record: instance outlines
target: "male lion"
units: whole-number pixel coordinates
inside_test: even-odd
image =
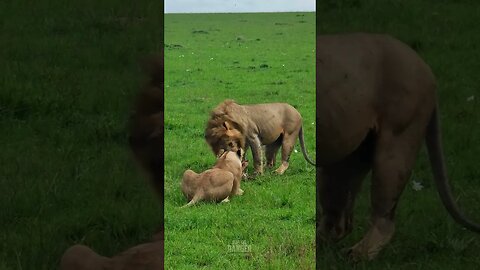
[[[400,196],[409,178],[422,142],[426,138],[426,144],[441,200],[454,219],[463,226],[473,231],[480,232],[480,226],[465,218],[454,202],[448,183],[441,142],[435,78],[427,64],[410,48],[401,42],[387,35],[356,33],[339,35],[325,35],[317,37],[317,114],[317,157],[319,181],[317,185],[318,200],[317,217],[321,217],[318,227],[317,237],[333,240],[339,240],[351,232],[354,201],[362,181],[368,172],[372,170],[371,202],[372,207],[370,228],[362,240],[350,249],[350,254],[354,259],[364,258],[373,259],[391,239],[394,233],[394,214]]]
[[[149,82],[141,90],[134,105],[135,110],[130,121],[130,128],[129,143],[135,158],[141,166],[149,175],[153,186],[161,202],[161,226],[150,242],[135,246],[110,258],[99,255],[87,246],[81,245],[75,245],[66,250],[62,257],[60,265],[60,270],[121,270],[125,269],[136,270],[155,270],[164,269],[164,245],[163,212],[163,140],[163,69],[163,54],[158,57],[152,58],[146,62],[144,67],[150,77]]]
[[[248,165],[248,162],[242,162],[243,154],[243,149],[239,148],[237,152],[231,151],[226,151],[221,154],[213,168],[198,174],[191,170],[185,170],[181,186],[182,192],[189,202],[184,207],[190,206],[202,200],[220,202],[218,201],[227,202],[234,195],[243,195],[244,191],[240,187],[243,169]]]
[[[205,132],[205,137],[213,152],[217,155],[222,150],[229,150],[236,151],[239,147],[247,151],[248,147],[252,147],[252,154],[254,162],[255,174],[263,174],[262,155],[262,145],[266,145],[266,152],[267,166],[274,167],[276,155],[280,147],[282,147],[282,164],[275,170],[279,174],[283,174],[289,166],[289,159],[298,136],[303,155],[309,164],[316,165],[309,157],[305,148],[301,115],[294,107],[286,103],[276,103],[245,105],[240,105],[231,100],[225,100],[216,107],[211,113]]]

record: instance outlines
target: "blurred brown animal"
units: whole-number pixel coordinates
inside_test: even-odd
[[[141,244],[131,248],[111,258],[101,256],[88,247],[83,245],[75,245],[66,250],[61,260],[60,265],[60,270],[155,270],[164,269],[163,262],[164,262],[163,231],[161,236],[156,236],[152,242]]]
[[[363,239],[350,249],[350,256],[355,260],[364,258],[373,259],[391,239],[395,230],[394,217],[399,199],[411,174],[419,150],[425,140],[440,197],[447,210],[458,223],[473,231],[480,232],[480,226],[467,219],[457,207],[448,183],[440,134],[439,113],[436,90],[436,81],[430,68],[418,55],[415,51],[403,43],[387,35],[357,33],[355,34],[323,35],[317,36],[317,101],[317,162],[319,166],[319,176],[317,209],[322,209],[317,214],[321,219],[318,225],[317,241],[326,240],[336,241],[343,238],[352,231],[353,209],[356,196],[366,175],[372,169],[371,202],[372,209],[369,228]]]
[[[159,214],[161,218],[161,226],[150,242],[138,245],[110,258],[99,255],[90,248],[83,245],[75,245],[66,250],[61,260],[60,270],[157,270],[164,269],[164,240],[163,217],[163,189],[164,185],[163,178],[164,171],[163,164],[163,124],[163,88],[164,78],[163,53],[159,56],[150,58],[144,63],[144,68],[150,79],[146,85],[140,90],[134,105],[134,109],[129,125],[129,144],[135,158],[143,170],[148,174],[152,184],[160,200],[161,210]]]
[[[147,58],[143,65],[144,72],[148,74],[150,79],[140,91],[135,101],[134,109],[129,122],[129,144],[135,158],[140,165],[149,176],[155,189],[159,195],[163,194],[164,187],[164,183],[163,179],[164,173],[163,159],[164,153],[163,129],[164,125],[164,93],[163,89],[164,79],[163,54],[159,57]],[[162,205],[163,210],[163,198],[160,197]]]

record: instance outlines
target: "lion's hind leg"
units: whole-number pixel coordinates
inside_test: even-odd
[[[276,170],[276,174],[277,172],[280,176],[281,175],[288,169],[289,165],[289,159],[292,152],[294,148],[294,146],[298,137],[300,128],[293,130],[293,132],[289,133],[284,133],[282,143],[282,163]]]
[[[364,238],[350,249],[350,255],[354,260],[363,259],[373,259],[392,238],[395,230],[394,217],[398,201],[410,176],[417,155],[423,141],[425,128],[423,122],[418,122],[405,129],[401,134],[396,134],[390,130],[382,130],[376,140],[373,167],[371,191],[371,199],[372,209],[370,227]]]
[[[233,173],[228,171],[220,171],[219,173],[211,177],[210,182],[209,188],[205,191],[207,196],[208,200],[212,200],[218,202],[224,202],[222,201],[228,202],[230,198],[232,198],[238,191],[239,187],[239,183],[235,181],[235,177]]]
[[[278,152],[278,151],[282,145],[283,135],[281,135],[276,141],[271,144],[267,145],[266,146],[266,166],[269,168],[274,167],[276,162],[276,156]]]
[[[370,170],[372,165],[373,150],[370,138],[363,142],[361,146],[346,158],[335,164],[324,167],[320,170],[319,197],[322,214],[318,228],[317,236],[319,240],[336,241],[340,240],[351,232],[353,228],[353,211],[355,199],[358,192],[365,177]]]

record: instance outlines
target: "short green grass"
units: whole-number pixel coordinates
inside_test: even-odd
[[[165,225],[165,265],[167,269],[314,269],[315,262],[315,168],[305,162],[297,143],[298,152],[292,154],[290,167],[283,176],[274,175],[271,171],[253,181],[241,182],[245,193],[242,197],[234,197],[229,204],[211,204],[203,203],[188,209],[178,209],[187,202],[179,189],[182,173],[189,168],[199,172],[211,167],[216,161],[203,137],[205,125],[211,109],[226,98],[233,99],[242,104],[273,102],[287,102],[296,107],[303,116],[307,148],[313,158],[315,154],[315,13],[273,13],[269,14],[169,14],[165,16]],[[232,244],[251,251],[245,253],[231,252]]]
[[[0,269],[56,269],[61,255],[67,247],[76,243],[87,244],[103,255],[112,255],[151,237],[160,220],[158,202],[132,161],[128,151],[125,128],[132,100],[141,82],[138,60],[150,53],[158,51],[161,47],[161,1],[136,1],[134,5],[123,1],[49,1],[0,0],[0,193]]]
[[[480,69],[480,59],[478,55],[480,36],[478,25],[479,3],[475,1],[433,1],[428,0],[416,1],[412,0],[402,1],[391,0],[381,1],[370,0],[362,1],[353,0],[331,1],[324,0],[317,7],[318,25],[317,34],[360,31],[388,33],[402,40],[418,50],[420,54],[431,67],[437,78],[439,95],[444,146],[450,179],[460,206],[469,217],[480,223],[480,169],[479,164],[480,146],[480,77],[477,73]],[[478,251],[480,247],[480,235],[464,230],[451,219],[439,200],[425,152],[421,152],[412,180],[422,183],[425,188],[420,191],[414,191],[410,182],[401,198],[397,214],[397,232],[393,240],[376,261],[357,265],[356,269],[479,269],[480,259]],[[336,245],[320,245],[320,251],[317,255],[318,269],[350,269],[354,266],[346,261],[340,250],[352,245],[361,238],[367,228],[369,204],[369,182],[366,181],[357,204],[354,233]]]
[[[125,125],[131,100],[139,82],[137,59],[159,48],[161,33],[158,1],[136,1],[135,5],[117,1],[7,1],[0,1],[0,73],[0,188],[0,269],[55,269],[64,250],[73,243],[85,243],[105,255],[110,255],[149,238],[160,219],[155,199],[132,163],[126,147]],[[227,205],[202,204],[197,207],[180,211],[178,207],[185,203],[178,186],[183,169],[190,168],[201,171],[213,164],[214,159],[202,138],[204,125],[210,109],[225,98],[233,98],[242,103],[285,101],[297,106],[305,119],[307,147],[314,154],[314,79],[314,14],[280,14],[170,15],[166,17],[166,191],[166,267],[172,269],[221,268],[312,269],[314,265],[314,172],[298,153],[293,155],[291,167],[284,176],[266,175],[253,182],[243,182],[245,196],[235,198]],[[414,46],[431,66],[438,79],[445,149],[450,178],[461,206],[472,219],[480,221],[480,193],[478,160],[480,137],[480,90],[478,47],[480,40],[477,19],[480,7],[475,1],[324,0],[318,6],[319,33],[362,31],[388,32]],[[368,202],[368,180],[358,202],[355,231],[350,236],[335,246],[321,245],[317,260],[319,269],[478,269],[479,263],[480,236],[460,228],[450,218],[437,198],[426,157],[422,152],[413,177],[426,187],[420,191],[414,191],[408,186],[400,202],[396,237],[376,261],[352,266],[341,254],[341,249],[357,242],[367,228]],[[248,244],[252,253],[229,253],[229,244]]]

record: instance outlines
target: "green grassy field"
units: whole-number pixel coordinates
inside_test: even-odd
[[[459,204],[466,214],[476,221],[480,223],[480,169],[479,165],[480,143],[480,77],[478,73],[480,68],[478,52],[480,41],[480,32],[478,28],[478,15],[480,11],[480,3],[473,1],[404,1],[344,0],[342,1],[324,1],[316,8],[319,19],[319,28],[316,33],[331,33],[360,31],[389,33],[414,47],[432,68],[437,77],[445,152],[450,179]],[[397,232],[393,240],[375,262],[357,264],[356,269],[480,269],[480,235],[464,230],[451,219],[439,200],[424,150],[418,160],[412,180],[422,183],[424,189],[415,192],[409,184],[401,199],[397,213]],[[353,267],[345,260],[340,250],[350,246],[360,239],[367,228],[369,204],[369,180],[364,185],[357,206],[354,232],[336,246],[320,245],[320,252],[317,256],[319,269],[349,269]]]
[[[103,255],[111,255],[149,238],[160,220],[157,201],[132,162],[127,149],[125,127],[131,100],[140,82],[137,60],[146,54],[159,49],[161,31],[159,18],[160,2],[144,1],[126,4],[119,1],[13,1],[0,1],[0,74],[0,188],[0,269],[55,269],[64,250],[75,243],[87,244]],[[294,104],[304,117],[307,147],[313,157],[315,150],[314,124],[314,13],[274,14],[167,15],[165,33],[166,46],[165,181],[166,267],[170,269],[226,268],[239,269],[312,269],[314,265],[315,188],[313,168],[304,161],[300,152],[292,154],[291,166],[283,177],[269,173],[254,181],[241,183],[246,194],[222,205],[202,204],[190,209],[178,209],[185,201],[178,186],[184,169],[204,170],[213,164],[214,158],[203,139],[203,129],[209,110],[227,97],[242,103],[254,103],[280,101]],[[444,143],[450,178],[460,205],[471,218],[480,222],[480,170],[478,166],[480,135],[480,86],[478,48],[480,41],[477,16],[480,6],[473,1],[324,0],[318,7],[319,33],[363,31],[388,32],[413,46],[431,66],[438,79]],[[367,180],[358,200],[354,232],[337,245],[321,245],[317,260],[319,269],[479,269],[480,236],[461,228],[453,222],[439,201],[425,153],[421,153],[413,178],[425,188],[416,192],[409,185],[403,195],[397,213],[397,235],[377,260],[353,266],[342,257],[341,249],[352,245],[361,238],[367,227],[369,194]],[[241,243],[251,249],[250,253],[229,253],[229,245]]]
[[[271,171],[253,181],[241,182],[245,193],[242,197],[234,197],[229,204],[203,204],[187,209],[178,209],[186,203],[180,189],[181,176],[186,169],[190,168],[198,172],[211,167],[216,161],[203,137],[205,125],[211,109],[226,98],[231,98],[242,104],[270,102],[286,102],[295,106],[303,116],[307,148],[313,157],[315,153],[315,127],[314,123],[315,105],[315,13],[275,13],[271,14],[206,14],[188,15],[166,14],[165,19],[165,211],[165,265],[167,269],[313,269],[315,257],[315,172],[314,167],[305,162],[297,142],[297,153],[292,154],[290,166],[284,176],[277,176]],[[237,244],[251,251],[246,253],[232,253],[228,246]],[[248,160],[252,160],[249,152]]]
[[[87,244],[104,255],[112,255],[151,237],[160,220],[158,203],[132,161],[128,152],[125,128],[132,100],[141,82],[138,60],[148,54],[159,50],[162,35],[160,18],[161,10],[160,1],[136,1],[135,5],[120,1],[12,1],[0,1],[0,131],[0,269],[56,269],[61,255],[68,246],[77,243]]]

